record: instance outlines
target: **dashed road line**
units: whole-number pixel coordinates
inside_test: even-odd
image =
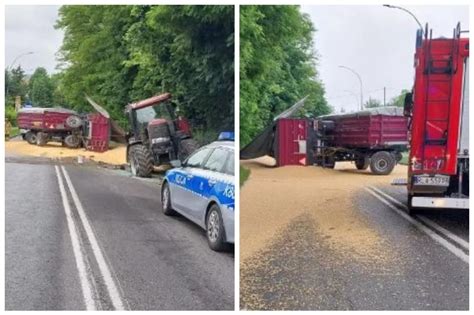
[[[78,234],[78,231],[73,219],[65,187],[58,166],[55,166],[56,173],[62,201],[66,216],[69,233],[71,240],[76,266],[78,270],[81,287],[85,305],[87,310],[96,310],[95,302],[93,298],[92,291],[92,285],[89,281],[89,277],[87,271],[85,259],[82,252]]]
[[[386,197],[379,193],[375,190],[371,189],[373,187],[366,187],[365,189],[373,196],[386,205],[392,210],[417,228],[446,249],[466,263],[470,264],[469,263],[469,256],[462,250],[451,243],[431,229],[425,225],[401,210],[390,201]]]
[[[72,197],[74,203],[85,231],[93,252],[110,298],[113,305],[116,310],[125,310],[120,294],[111,272],[107,264],[94,233],[81,202],[66,170],[62,165],[61,169]]]

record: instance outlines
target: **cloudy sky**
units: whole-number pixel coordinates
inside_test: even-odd
[[[371,97],[383,101],[383,88],[386,87],[387,101],[400,93],[403,88],[411,88],[413,81],[413,57],[416,31],[417,25],[413,18],[403,11],[376,6],[335,6],[303,6],[301,10],[309,14],[317,30],[315,37],[315,46],[320,56],[318,70],[326,89],[328,101],[339,112],[343,107],[347,112],[356,109],[360,98],[360,87],[356,76],[337,66],[342,65],[352,68],[362,76],[364,101]],[[54,72],[57,64],[56,54],[60,47],[63,35],[61,31],[54,29],[59,6],[41,6],[6,6],[6,65],[10,66],[16,57],[31,51],[35,54],[22,56],[14,64],[20,64],[29,74],[38,66],[44,67],[50,72]],[[429,22],[435,37],[442,36],[451,37],[453,28],[459,20],[464,30],[468,25],[468,6],[407,6],[407,8],[416,15],[422,24]]]
[[[402,88],[410,89],[413,83],[413,58],[417,25],[414,19],[405,12],[380,6],[333,6],[303,6],[302,11],[309,14],[317,30],[314,38],[317,51],[320,56],[318,69],[326,90],[326,94],[329,102],[338,112],[343,107],[347,112],[356,109],[360,98],[360,86],[357,77],[348,71],[337,66],[342,65],[352,68],[362,77],[364,101],[371,97],[383,101],[383,88],[386,87],[387,101],[399,94]],[[468,6],[404,6],[414,14],[423,25],[428,22],[433,31],[433,37],[452,37],[452,30],[460,20],[462,29],[468,29]]]
[[[59,49],[62,42],[63,34],[60,30],[55,30],[54,27],[57,17],[59,6],[49,6],[45,5],[35,6],[21,6],[5,6],[5,23],[6,27],[5,32],[5,62],[6,68],[10,66],[19,55],[20,57],[15,61],[14,66],[20,64],[27,73],[32,73],[36,67],[45,67],[49,73],[54,72],[57,63],[56,58],[56,54]],[[30,55],[20,56],[29,52],[34,52]]]

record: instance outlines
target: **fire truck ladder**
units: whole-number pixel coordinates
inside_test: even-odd
[[[449,53],[435,54],[432,53],[432,29],[429,33],[428,49],[424,56],[425,60],[425,66],[424,73],[426,77],[425,104],[424,105],[425,115],[424,138],[422,154],[423,168],[425,168],[425,154],[428,146],[442,146],[445,152],[447,148],[447,142],[449,129],[450,113],[450,104],[452,93],[452,77],[457,70],[457,58],[454,57],[459,53],[460,24],[453,32],[452,44]],[[428,128],[438,128],[441,126],[447,126],[441,137],[436,138],[430,138],[428,134]],[[445,106],[447,109],[447,116],[442,118],[434,118],[430,114],[439,110],[438,106]],[[437,94],[431,93],[433,89],[432,83],[438,86],[443,86],[444,91],[448,91],[447,95]],[[442,155],[443,162],[446,163],[446,156]],[[425,32],[425,41],[427,38],[429,32]]]

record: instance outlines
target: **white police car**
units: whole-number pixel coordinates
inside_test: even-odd
[[[229,243],[234,243],[234,141],[220,140],[212,143],[199,149],[192,154],[178,167],[167,171],[162,186],[161,194],[162,208],[165,215],[172,215],[176,211],[205,229],[209,245],[213,250],[220,251],[226,249]],[[219,139],[225,139],[227,136],[220,136]]]

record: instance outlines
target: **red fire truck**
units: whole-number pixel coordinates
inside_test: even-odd
[[[432,31],[426,26],[424,34],[420,29],[417,35],[415,59],[415,81],[412,93],[408,94],[405,100],[404,114],[408,117],[409,141],[410,150],[407,187],[408,191],[408,208],[411,213],[420,208],[448,208],[469,209],[469,203],[469,42],[468,38],[463,37],[459,22],[457,26],[453,31],[453,38],[432,38]]]

